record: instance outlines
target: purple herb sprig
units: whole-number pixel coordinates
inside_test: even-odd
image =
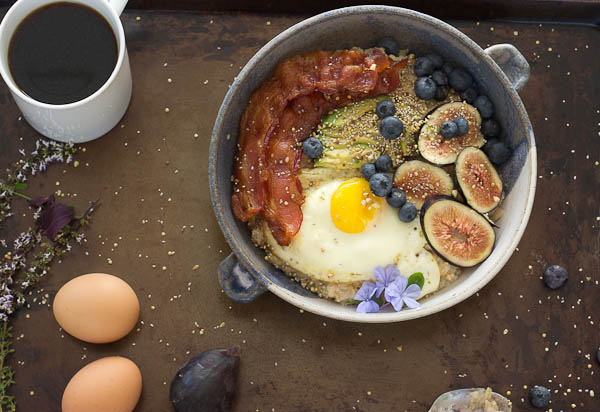
[[[77,147],[70,143],[62,143],[47,139],[40,139],[36,141],[36,148],[27,156],[25,150],[19,148],[19,153],[24,157],[13,164],[12,168],[6,169],[7,177],[4,179],[0,179],[0,229],[2,229],[5,220],[14,215],[12,208],[12,201],[15,196],[27,198],[20,191],[27,187],[26,182],[30,176],[34,176],[46,170],[51,163],[72,163],[74,154],[78,151]]]
[[[28,187],[26,183],[29,177],[45,171],[51,163],[71,163],[78,148],[72,144],[56,142],[48,139],[39,139],[34,150],[28,157],[23,149],[18,150],[23,157],[7,170],[6,178],[0,180],[0,230],[7,218],[14,215],[12,204],[14,197],[26,198],[35,209],[33,216],[37,225],[20,234],[10,245],[5,239],[0,239],[0,306],[0,411],[16,411],[15,398],[8,393],[10,386],[15,383],[14,370],[6,362],[7,357],[13,352],[11,328],[9,318],[17,309],[25,304],[25,297],[50,271],[51,264],[71,250],[73,244],[85,242],[84,228],[89,222],[90,216],[98,202],[94,202],[81,216],[76,217],[72,208],[60,203],[52,196],[33,200],[23,193]]]
[[[420,303],[416,299],[420,296],[424,280],[422,273],[418,272],[412,275],[408,278],[400,274],[399,269],[394,265],[387,265],[385,268],[380,266],[376,267],[374,271],[374,277],[376,282],[365,281],[355,295],[354,299],[358,304],[356,310],[357,313],[374,313],[391,304],[395,311],[400,311],[405,308],[414,309],[420,307]]]

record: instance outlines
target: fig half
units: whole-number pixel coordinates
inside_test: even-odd
[[[457,180],[466,201],[472,208],[481,213],[487,213],[493,210],[500,204],[502,197],[503,184],[496,170],[484,152],[478,148],[470,147],[466,147],[458,156],[456,162],[455,169]]]
[[[172,381],[170,389],[170,398],[175,412],[229,412],[235,392],[239,367],[240,354],[235,346],[230,348],[205,351],[188,361],[176,374]]]
[[[484,137],[480,129],[482,120],[478,110],[473,106],[466,103],[458,102],[454,102],[445,104],[439,107],[427,117],[425,124],[421,128],[418,141],[418,148],[420,153],[426,160],[439,165],[451,164],[455,162],[458,155],[465,147],[482,147],[485,143]],[[440,133],[440,128],[443,123],[447,121],[452,121],[458,117],[463,117],[467,120],[469,128],[467,133],[462,136],[450,138],[444,138]]]
[[[406,195],[408,201],[412,203],[419,209],[423,206],[424,202],[429,198],[435,195],[446,195],[450,196],[454,187],[453,179],[445,170],[437,166],[417,160],[413,160],[404,163],[397,168],[394,177],[394,186],[403,190]]]
[[[471,208],[446,196],[434,196],[426,201],[421,210],[420,215],[421,225],[426,238],[431,247],[438,255],[452,264],[462,267],[472,267],[482,262],[491,254],[495,241],[495,233],[489,222],[480,214]]]

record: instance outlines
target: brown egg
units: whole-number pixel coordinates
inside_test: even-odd
[[[116,276],[98,273],[93,273],[80,276],[73,279],[62,286],[56,295],[53,304],[53,313],[60,326],[67,332],[78,339],[92,343],[104,343],[116,341],[127,335],[134,327],[138,319],[140,306],[137,296],[131,287],[124,281]]]
[[[62,399],[62,412],[132,412],[139,399],[142,388],[142,375],[136,364],[127,358],[115,356],[103,358],[90,363],[81,369],[71,378],[64,391]]]

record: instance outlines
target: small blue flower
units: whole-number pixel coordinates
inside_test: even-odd
[[[420,304],[416,300],[421,293],[421,288],[415,284],[408,285],[408,279],[403,276],[398,276],[394,282],[385,289],[385,299],[393,306],[396,311],[401,311],[404,305],[411,309],[420,308]]]
[[[376,284],[376,297],[379,298],[384,290],[391,284],[392,284],[397,277],[400,276],[400,272],[398,268],[394,265],[386,265],[385,269],[381,266],[377,266],[374,271],[374,276],[377,281]]]
[[[358,313],[371,313],[379,311],[379,305],[375,301],[371,300],[376,291],[376,287],[375,283],[371,282],[364,282],[360,288],[356,293],[353,299],[362,302],[357,306],[356,311]]]

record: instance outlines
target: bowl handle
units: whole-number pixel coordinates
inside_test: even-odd
[[[239,303],[249,303],[264,293],[267,289],[260,280],[255,277],[240,263],[235,255],[232,253],[218,265],[218,275],[220,286],[228,297],[232,300]]]
[[[514,89],[518,92],[522,90],[528,82],[530,75],[530,67],[524,56],[518,51],[516,47],[510,44],[497,44],[485,49],[485,51],[498,65],[506,75],[511,83]]]

